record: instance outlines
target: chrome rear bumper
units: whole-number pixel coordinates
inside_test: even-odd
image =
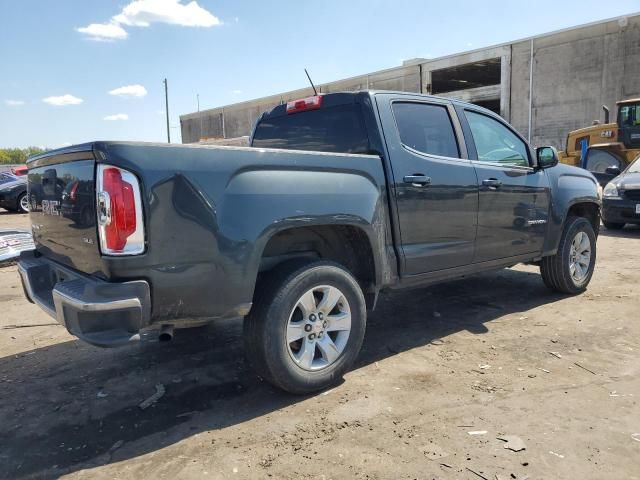
[[[53,317],[73,335],[91,344],[102,347],[110,347],[119,346],[139,338],[139,331],[150,323],[150,293],[149,284],[142,280],[117,283],[104,281],[81,273],[40,256],[36,257],[35,252],[23,252],[20,257],[18,267],[26,297]]]

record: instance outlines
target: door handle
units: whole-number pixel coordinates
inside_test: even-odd
[[[490,179],[485,179],[482,181],[482,185],[488,187],[492,189],[496,189],[502,185],[501,181],[495,178],[488,178]]]
[[[403,178],[404,183],[408,183],[416,187],[420,187],[427,186],[431,184],[431,178],[422,174],[415,174],[413,175],[408,175]]]

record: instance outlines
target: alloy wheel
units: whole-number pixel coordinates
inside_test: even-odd
[[[588,236],[584,231],[579,231],[574,238],[571,244],[569,258],[569,269],[572,279],[577,283],[581,283],[587,276],[589,272],[589,268],[591,261],[591,244]]]
[[[289,317],[286,330],[286,342],[290,356],[299,367],[305,370],[315,371],[324,369],[336,362],[345,349],[351,330],[351,314],[349,304],[344,294],[336,287],[324,285],[314,287],[303,294],[296,303]]]
[[[23,195],[20,199],[20,207],[23,212],[28,212],[30,208],[30,205],[29,200],[27,195]]]

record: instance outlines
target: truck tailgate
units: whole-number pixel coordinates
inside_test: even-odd
[[[28,188],[31,207],[30,216],[36,250],[47,257],[58,262],[86,273],[93,274],[101,271],[101,259],[97,236],[95,198],[95,159],[92,151],[89,147],[86,151],[63,152],[40,156],[29,163]]]

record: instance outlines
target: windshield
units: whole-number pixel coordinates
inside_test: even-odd
[[[640,173],[640,156],[638,156],[629,167],[627,171],[627,173]]]
[[[0,173],[0,184],[2,184],[15,181],[19,179],[18,177],[14,175],[9,173],[3,172],[4,173]]]
[[[640,125],[640,101],[639,103],[629,104],[621,106],[619,111],[619,115],[618,122],[621,127],[628,126],[636,126]]]

